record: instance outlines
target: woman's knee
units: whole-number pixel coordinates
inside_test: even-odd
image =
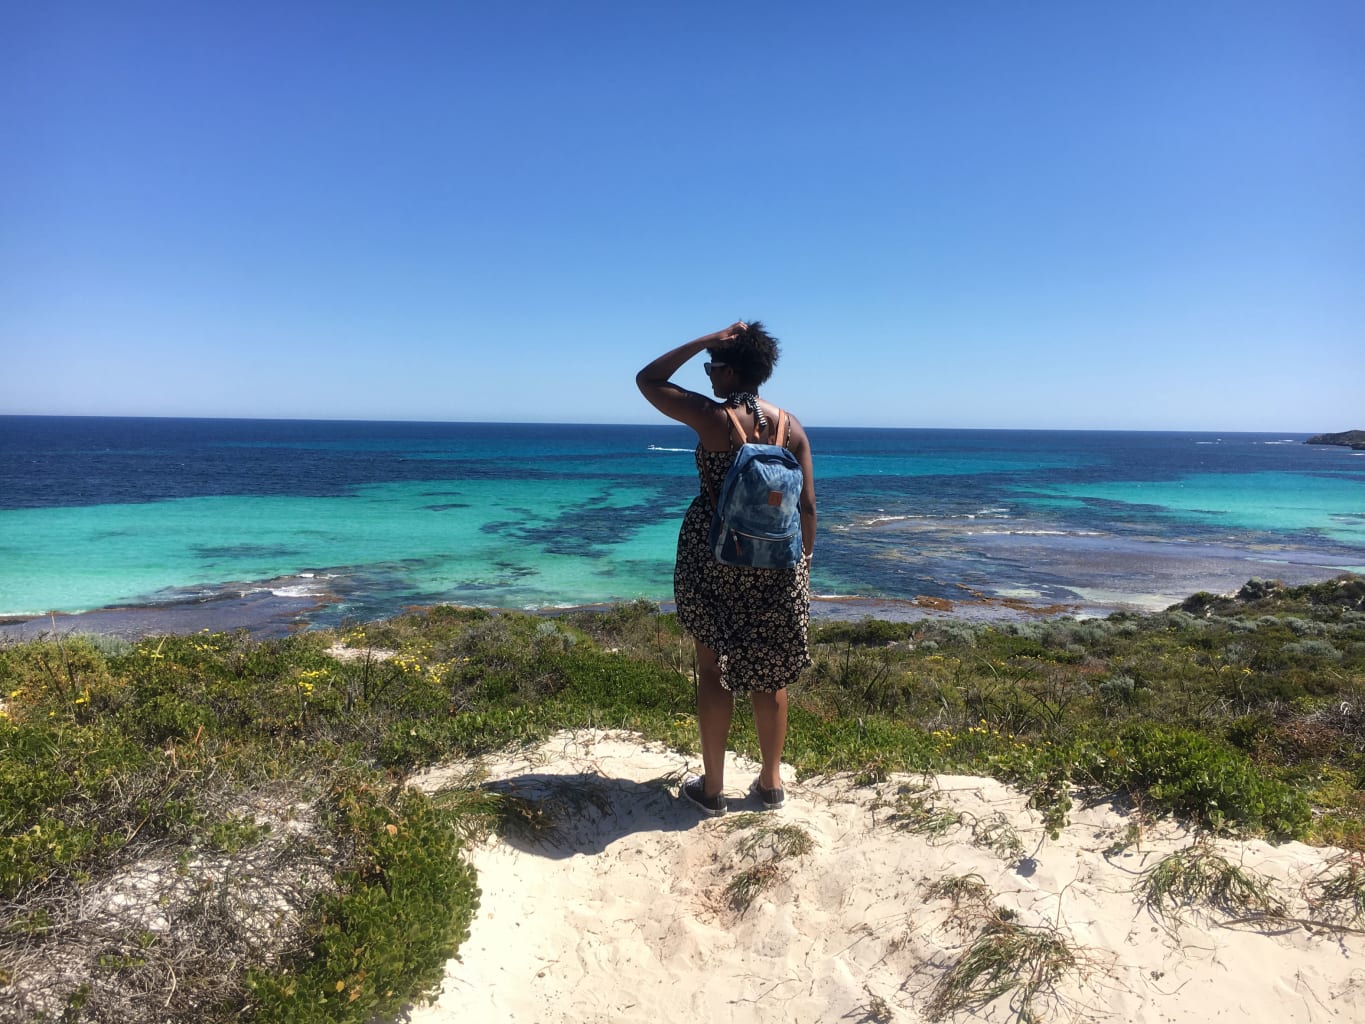
[[[698,641],[695,645],[696,651],[699,681],[702,686],[709,688],[721,688],[721,670],[717,656],[710,648]]]
[[[785,710],[787,706],[787,690],[783,688],[775,691],[752,691],[751,698],[756,709],[771,711]]]

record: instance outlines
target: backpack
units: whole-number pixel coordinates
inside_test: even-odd
[[[718,561],[731,565],[767,568],[788,568],[797,565],[803,554],[800,524],[799,501],[804,479],[799,461],[784,445],[746,442],[740,447],[717,495],[712,492],[714,511],[707,544]],[[787,424],[787,412],[778,410],[776,441],[784,440]],[[740,439],[747,436],[733,408],[725,408]]]

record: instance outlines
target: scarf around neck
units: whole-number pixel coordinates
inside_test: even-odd
[[[743,406],[753,415],[760,438],[767,432],[768,421],[761,409],[756,395],[748,392],[734,392],[729,395],[727,400],[728,404],[737,408]]]

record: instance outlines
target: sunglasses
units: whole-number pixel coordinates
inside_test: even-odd
[[[704,370],[709,377],[714,369],[727,367],[730,364],[718,361],[708,361],[703,364]]]

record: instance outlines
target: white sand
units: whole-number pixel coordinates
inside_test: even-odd
[[[469,938],[449,965],[440,999],[411,1013],[420,1024],[483,1022],[909,1022],[925,1020],[934,986],[977,934],[953,923],[950,902],[925,899],[926,882],[974,872],[1022,925],[1055,927],[1078,954],[1081,967],[1037,1003],[1045,1019],[1127,1022],[1365,1022],[1365,936],[1285,923],[1267,927],[1231,926],[1216,912],[1187,911],[1177,931],[1142,908],[1132,890],[1139,873],[1193,838],[1169,821],[1145,830],[1139,846],[1105,856],[1131,821],[1109,805],[1075,809],[1058,842],[1047,839],[1023,796],[996,781],[969,777],[896,777],[877,787],[856,787],[844,777],[787,784],[787,808],[762,817],[763,824],[798,824],[815,841],[811,853],[779,862],[779,878],[742,915],[728,904],[726,885],[767,855],[765,846],[746,858],[739,845],[751,831],[726,829],[738,811],[759,809],[745,793],[757,766],[732,756],[726,773],[732,814],[709,820],[676,795],[676,780],[695,761],[627,733],[560,733],[537,748],[486,762],[489,778],[528,797],[548,797],[564,817],[557,844],[490,839],[472,852],[483,896]],[[901,830],[891,820],[898,786],[928,784],[933,804],[979,821],[999,812],[1015,827],[1029,857],[1013,864],[974,843],[968,826],[933,840]],[[1293,916],[1307,918],[1302,888],[1341,851],[1246,842],[1218,844],[1224,857],[1274,879]],[[951,1020],[1014,1021],[1010,994]],[[425,775],[417,784],[435,789],[469,769],[457,766]]]

